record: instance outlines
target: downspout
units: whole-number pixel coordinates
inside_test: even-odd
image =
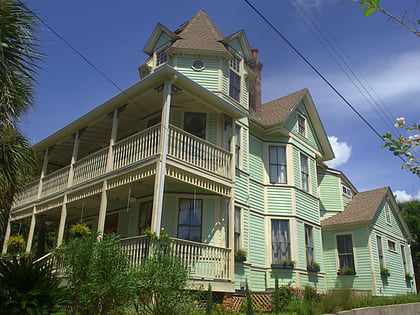
[[[157,198],[154,202],[154,207],[155,213],[153,217],[152,230],[158,237],[160,236],[161,224],[163,205],[163,197],[165,181],[166,167],[167,156],[169,135],[169,125],[170,107],[172,86],[175,81],[178,78],[175,74],[170,81],[165,82],[163,100],[162,116],[161,131],[161,137],[160,144],[161,152],[160,159],[156,175],[155,188],[155,192],[157,192]]]

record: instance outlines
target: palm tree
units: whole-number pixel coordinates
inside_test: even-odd
[[[17,125],[20,119],[33,104],[34,86],[36,82],[34,76],[38,68],[36,63],[44,56],[38,52],[39,42],[34,35],[34,31],[37,24],[35,15],[20,0],[0,0],[0,245],[15,194],[22,191],[36,169],[36,159],[29,142],[19,131]]]
[[[31,106],[33,102],[34,88],[35,81],[34,76],[38,67],[36,63],[43,56],[35,50],[39,48],[38,40],[34,35],[34,29],[36,25],[36,19],[34,15],[22,2],[13,0],[0,0],[0,107],[0,124],[16,123]]]

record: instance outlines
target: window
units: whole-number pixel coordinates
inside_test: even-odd
[[[117,233],[118,227],[118,221],[119,215],[117,212],[116,214],[108,215],[106,216],[105,220],[104,233]]]
[[[396,252],[396,248],[395,243],[394,241],[388,240],[388,250],[395,252]]]
[[[352,237],[351,233],[346,235],[337,235],[336,237],[337,247],[339,262],[339,270],[341,271],[345,269],[350,269],[354,271],[355,269],[354,263],[353,248],[352,241]]]
[[[229,96],[238,101],[240,100],[241,82],[241,78],[239,74],[239,66],[240,62],[237,58],[233,57],[230,61],[230,71],[229,92]]]
[[[139,235],[144,235],[147,228],[151,226],[152,208],[153,204],[153,200],[151,200],[140,203],[139,214]]]
[[[377,244],[378,256],[379,264],[380,268],[384,268],[385,267],[384,262],[383,250],[382,245],[382,241],[381,237],[377,235],[376,238]]]
[[[352,192],[351,192],[350,188],[343,184],[342,186],[342,190],[343,194],[350,197],[352,196]]]
[[[161,65],[167,62],[167,55],[165,51],[163,50],[162,50],[156,53],[156,67]]]
[[[202,210],[203,200],[199,199],[188,199],[180,199],[179,203],[178,226],[178,238],[197,242],[201,242],[202,218]]]
[[[405,249],[404,245],[401,245],[401,253],[403,265],[405,274],[407,274],[409,272],[408,269],[406,255]]]
[[[241,241],[240,243],[241,235],[241,208],[239,207],[235,207],[234,218],[234,250],[235,252],[239,249],[241,248]]]
[[[271,221],[272,229],[272,263],[277,265],[280,261],[285,260],[290,260],[291,258],[290,248],[289,225],[289,220],[282,220],[274,219]]]
[[[297,118],[298,124],[298,131],[301,135],[305,136],[306,132],[306,118],[303,116],[299,114],[298,114]]]
[[[302,154],[300,154],[301,170],[301,181],[302,189],[306,191],[309,191],[309,180],[308,161],[308,157]]]
[[[204,113],[186,112],[184,116],[184,130],[189,133],[194,135],[202,139],[205,139],[206,129],[206,114]]]
[[[204,69],[204,62],[202,61],[203,60],[198,59],[194,60],[192,64],[192,68],[195,70],[200,71]]]
[[[236,140],[235,149],[236,167],[239,168],[240,166],[240,158],[241,150],[240,152],[241,144],[241,126],[239,125],[235,125],[235,134]]]
[[[314,254],[314,250],[313,231],[313,227],[305,224],[305,240],[306,254],[307,266],[311,266],[314,261],[315,263]]]
[[[282,146],[269,146],[269,171],[270,183],[286,183],[287,179],[286,154],[286,148]]]
[[[390,207],[388,203],[389,202],[387,202],[384,207],[386,219],[387,224],[391,224],[391,218]]]

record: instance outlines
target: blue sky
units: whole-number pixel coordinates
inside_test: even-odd
[[[125,89],[139,80],[137,68],[147,57],[142,51],[149,36],[158,22],[174,30],[201,9],[206,12],[223,34],[227,36],[239,30],[244,30],[251,46],[259,49],[259,59],[264,64],[262,81],[264,102],[283,96],[305,87],[309,89],[327,133],[336,148],[338,158],[332,166],[343,171],[360,192],[388,185],[403,200],[415,197],[420,199],[420,181],[418,177],[402,169],[400,160],[381,147],[382,142],[348,107],[255,13],[243,0],[218,1],[145,1],[123,0],[55,1],[39,0],[28,4],[41,18],[92,62],[121,88]],[[365,18],[359,5],[347,0],[253,0],[254,4],[381,134],[394,129],[392,125],[396,117],[405,117],[408,124],[420,122],[420,39],[390,22],[378,12]],[[34,144],[120,92],[100,75],[45,27],[41,26],[39,33],[47,57],[39,73],[35,108],[23,119],[22,130]],[[405,9],[413,10],[416,0],[381,0],[382,6],[400,17]],[[365,85],[356,88],[343,70],[342,59],[350,66],[349,75],[359,74],[353,81],[361,80]],[[379,115],[383,110],[392,121],[383,122]],[[342,68],[331,58],[332,53]],[[361,96],[358,89],[362,90],[367,97]],[[370,95],[374,97],[369,102],[365,99]]]

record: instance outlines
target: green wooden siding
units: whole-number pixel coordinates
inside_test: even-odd
[[[249,183],[248,176],[241,172],[237,170],[236,173],[235,182],[235,186],[234,191],[235,201],[239,202],[243,204],[247,204],[249,201],[248,202],[249,192]]]
[[[319,224],[319,216],[318,201],[316,198],[312,197],[305,193],[297,190],[295,194],[296,198],[296,215],[301,218],[303,218],[307,220],[316,224]]]
[[[197,71],[192,68],[192,62],[197,58],[178,57],[177,62],[177,70],[199,84],[211,91],[219,91],[219,63],[218,59],[202,59],[205,65],[204,69],[201,71]]]
[[[250,139],[249,155],[250,169],[250,178],[256,181],[263,183],[264,181],[265,167],[264,169],[263,155],[264,147],[262,142],[256,138],[251,136]]]
[[[170,119],[170,123],[174,125],[179,128],[182,128],[182,124],[183,120],[182,115],[183,117],[183,111],[176,109],[172,109],[171,112]]]
[[[292,198],[292,189],[287,187],[267,187],[267,208],[268,214],[287,215],[292,215],[293,211]]]
[[[263,291],[266,289],[265,280],[265,271],[255,270],[251,270],[250,273],[250,280],[248,280],[248,283],[249,285],[251,289],[252,287],[252,291]]]
[[[249,129],[247,128],[242,128],[242,138],[241,151],[243,152],[242,155],[242,170],[246,171],[244,172],[249,172],[249,153],[248,155],[249,149]]]
[[[376,295],[392,295],[412,293],[414,289],[412,286],[408,285],[406,280],[401,251],[401,245],[403,245],[406,253],[407,263],[409,255],[407,251],[408,247],[407,242],[403,242],[398,239],[394,238],[380,230],[373,229],[370,235],[370,241],[372,245],[373,269],[375,272],[376,286],[377,288]],[[376,236],[380,236],[382,241],[383,257],[385,267],[389,270],[390,276],[387,277],[381,276],[379,259]],[[388,239],[396,243],[396,251],[390,251],[388,248]],[[413,274],[410,263],[406,265],[410,273]]]
[[[264,187],[260,185],[253,182],[250,182],[249,186],[250,190],[249,198],[251,207],[253,210],[259,212],[264,213]]]
[[[177,202],[177,198],[173,196],[167,196],[164,201],[164,208],[162,220],[162,225],[169,236],[176,237],[177,235],[177,225],[178,221],[177,212],[178,207]]]
[[[323,232],[324,266],[327,278],[327,289],[342,288],[352,288],[360,290],[368,290],[373,291],[374,289],[372,281],[373,272],[370,262],[369,238],[366,227],[356,227],[351,229],[340,229],[324,231]],[[357,275],[355,276],[345,276],[337,275],[338,265],[337,259],[336,240],[335,233],[353,234],[353,252]]]
[[[265,253],[266,251],[265,244],[264,240],[266,239],[265,230],[264,218],[255,215],[251,213],[249,218],[250,222],[250,235],[251,237],[249,241],[251,250],[249,254],[250,261],[249,262],[256,266],[265,267],[266,263],[266,257]]]
[[[391,222],[390,224],[386,222],[385,205],[385,201],[381,206],[380,210],[377,213],[374,219],[373,218],[373,223],[378,226],[385,229],[390,232],[395,234],[401,237],[404,237],[403,230],[403,229],[398,218],[396,216],[396,212],[395,214],[396,209],[393,208],[391,204],[390,205]]]
[[[208,121],[207,128],[207,133],[206,140],[214,144],[217,144],[217,140],[218,134],[217,135],[218,129],[218,117],[216,113],[209,113],[207,116]]]
[[[320,206],[321,210],[342,211],[341,196],[340,178],[337,175],[329,173],[321,172],[318,175],[319,194],[320,202]]]

